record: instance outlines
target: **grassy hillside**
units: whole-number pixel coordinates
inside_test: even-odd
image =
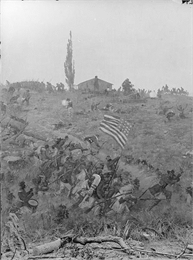
[[[6,115],[2,115],[1,123],[5,125],[6,120],[10,121],[10,115],[15,115],[26,120],[28,124],[25,129],[26,133],[33,133],[40,137],[44,140],[38,140],[31,136],[27,136],[38,144],[51,142],[55,137],[64,137],[67,133],[73,142],[84,144],[83,139],[88,135],[99,134],[99,143],[103,145],[98,154],[90,159],[104,161],[106,155],[115,156],[122,155],[118,170],[124,169],[126,178],[138,178],[140,182],[140,189],[135,193],[137,197],[159,180],[155,171],[158,167],[163,174],[173,169],[178,173],[181,167],[184,172],[179,183],[170,188],[173,193],[171,203],[162,202],[150,212],[145,211],[152,202],[148,201],[139,202],[130,213],[144,226],[150,225],[158,230],[159,221],[169,221],[173,229],[178,224],[181,229],[169,232],[176,238],[182,235],[186,237],[189,233],[189,229],[182,229],[184,223],[189,227],[192,225],[191,206],[186,203],[186,190],[193,178],[192,173],[192,157],[184,156],[186,152],[192,150],[192,97],[180,95],[164,95],[159,99],[152,99],[134,100],[129,97],[124,97],[124,104],[119,96],[110,96],[83,94],[79,92],[49,93],[45,92],[39,93],[34,91],[30,100],[30,105],[21,107],[19,103],[9,107]],[[93,225],[99,225],[98,220],[79,212],[79,209],[69,211],[71,217],[62,219],[62,226],[58,226],[56,219],[56,213],[60,204],[68,206],[72,204],[65,194],[55,195],[58,188],[58,183],[54,183],[50,188],[48,193],[32,197],[38,200],[39,204],[37,211],[33,215],[25,209],[21,216],[21,221],[25,227],[26,239],[30,242],[44,239],[55,234],[71,229],[78,229],[91,221]],[[39,165],[33,160],[25,159],[23,165],[15,165],[11,166],[3,159],[1,170],[3,223],[5,223],[8,213],[18,199],[19,182],[24,180],[30,189],[33,185],[33,178],[39,174]],[[111,103],[118,112],[110,112],[114,115],[117,115],[129,121],[133,126],[125,149],[123,152],[114,140],[99,130],[99,126],[106,112],[101,110],[107,103]],[[22,147],[8,138],[7,140],[3,140],[1,146],[2,154],[20,155],[29,150],[28,146]],[[74,105],[74,115],[72,121],[68,119],[66,111],[61,104],[61,100],[71,98]],[[176,115],[169,120],[162,112],[165,107],[172,108]],[[138,159],[145,160],[155,168],[151,170],[144,166],[133,163]],[[184,119],[180,118],[178,109],[179,105],[186,106]],[[114,219],[122,228],[130,216],[120,219]],[[130,236],[136,240],[139,233],[136,228],[131,229]],[[91,111],[91,102],[100,103],[98,111]],[[65,126],[58,130],[54,130],[54,125],[61,121]],[[130,164],[125,162],[125,156],[132,156],[135,160]],[[2,91],[2,98],[6,103],[6,93]],[[92,232],[89,224],[86,233]],[[7,130],[3,129],[3,137]]]

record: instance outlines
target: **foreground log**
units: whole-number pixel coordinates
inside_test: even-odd
[[[50,253],[55,250],[59,249],[62,243],[62,239],[58,239],[52,242],[51,242],[38,246],[35,247],[31,250],[28,251],[33,255],[40,255]]]
[[[187,258],[192,257],[192,254],[184,254],[184,250],[181,254],[178,255],[161,252],[145,250],[144,249],[127,245],[121,237],[109,236],[104,236],[106,237],[101,236],[97,237],[78,237],[73,234],[69,234],[57,240],[43,245],[37,246],[30,250],[29,249],[29,253],[35,256],[40,255],[47,254],[59,249],[59,248],[64,246],[65,244],[70,242],[82,244],[83,245],[93,243],[113,242],[118,244],[121,248],[119,250],[132,255],[136,253],[137,252],[139,252],[147,254],[151,256],[159,255],[160,256],[164,256],[170,258]],[[115,246],[111,248],[116,250]]]
[[[127,246],[123,239],[120,237],[110,236],[106,236],[104,237],[88,237],[90,238],[82,237],[76,237],[73,239],[72,240],[73,242],[82,244],[83,245],[87,244],[88,243],[98,243],[109,242],[113,242],[119,244],[119,245],[122,249],[129,250],[130,248],[131,247]]]
[[[53,251],[58,249],[65,244],[65,243],[70,242],[78,243],[84,245],[88,243],[94,243],[113,242],[119,244],[120,247],[125,250],[129,250],[129,248],[126,244],[122,238],[118,237],[111,236],[99,237],[88,237],[90,238],[82,237],[75,237],[75,235],[74,234],[70,234],[60,239],[55,240],[55,241],[38,246],[34,247],[33,249],[29,250],[30,254],[35,255],[40,255],[50,253]]]

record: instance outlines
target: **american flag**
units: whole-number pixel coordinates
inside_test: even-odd
[[[100,125],[99,129],[105,133],[109,135],[114,138],[116,142],[120,145],[123,150],[125,146],[126,145],[129,133],[132,126],[132,125],[125,120],[117,116],[108,115],[104,115],[104,118]]]

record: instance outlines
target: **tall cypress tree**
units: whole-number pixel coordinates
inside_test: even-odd
[[[66,77],[66,82],[69,88],[69,90],[71,90],[74,84],[75,72],[75,68],[73,58],[72,40],[72,34],[70,30],[70,38],[68,40],[67,47],[67,51],[66,60],[64,64],[65,73]]]

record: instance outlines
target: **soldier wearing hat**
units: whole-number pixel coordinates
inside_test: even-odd
[[[70,98],[67,98],[66,101],[68,102],[67,105],[67,106],[68,115],[71,119],[73,115],[73,103]]]
[[[29,104],[29,101],[31,96],[30,93],[30,91],[28,90],[26,90],[23,95],[22,99],[22,103],[23,105],[25,101],[28,107]]]
[[[165,195],[166,199],[171,199],[172,193],[171,191],[166,190],[166,188],[168,185],[172,185],[180,181],[180,178],[183,172],[183,171],[180,167],[180,173],[177,175],[175,175],[175,171],[173,170],[169,170],[168,169],[167,174],[162,174],[159,183],[154,185],[153,187],[149,188],[150,193],[154,196],[156,196],[158,194],[163,193]]]
[[[32,187],[28,192],[24,189],[26,189],[26,186],[24,181],[22,181],[21,183],[20,181],[19,187],[20,185],[20,189],[18,193],[18,196],[20,200],[19,203],[21,207],[25,205],[30,200],[33,195],[34,195]]]

